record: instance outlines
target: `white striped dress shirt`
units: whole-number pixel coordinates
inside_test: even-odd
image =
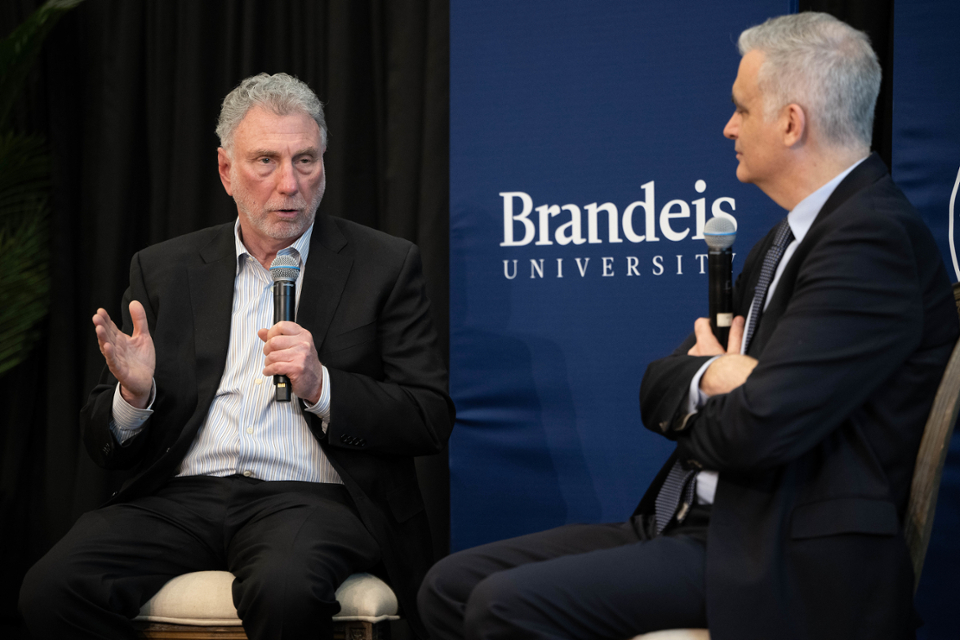
[[[239,220],[235,228],[237,264],[228,354],[220,384],[205,420],[180,466],[179,476],[209,475],[222,477],[237,474],[270,481],[289,480],[315,482],[343,483],[311,432],[297,398],[288,403],[275,401],[273,379],[262,375],[264,365],[263,344],[257,335],[258,329],[273,326],[273,282],[269,272],[246,249],[239,238]],[[121,444],[140,431],[152,411],[135,409],[121,398],[118,385],[114,398],[114,421],[111,428]],[[296,284],[296,298],[298,307],[313,225],[294,244],[279,253],[291,255],[299,260],[301,272]],[[321,399],[307,410],[322,418],[324,431],[329,419],[330,391],[329,374],[324,366]]]

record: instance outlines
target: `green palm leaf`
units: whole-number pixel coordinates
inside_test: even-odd
[[[49,299],[49,239],[48,222],[49,162],[44,142],[40,137],[17,134],[6,130],[5,123],[31,67],[39,54],[43,40],[61,15],[82,0],[49,0],[0,43],[0,375],[26,359],[40,334],[38,324],[47,314]]]

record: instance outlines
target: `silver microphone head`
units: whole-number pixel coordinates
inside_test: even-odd
[[[706,222],[703,233],[706,243],[711,250],[722,251],[732,246],[736,237],[736,227],[734,222],[727,218],[723,217],[714,217]]]
[[[290,255],[281,254],[276,256],[271,265],[270,270],[272,279],[276,282],[286,281],[289,282],[294,282],[298,279],[300,272],[299,262],[296,258]]]

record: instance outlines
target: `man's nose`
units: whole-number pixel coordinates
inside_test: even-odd
[[[738,131],[737,115],[735,112],[728,121],[724,128],[723,133],[724,136],[729,139],[734,140],[736,139]]]
[[[298,183],[296,179],[296,173],[291,162],[282,162],[280,166],[277,178],[277,189],[281,194],[288,195],[292,195],[297,193],[299,189]]]

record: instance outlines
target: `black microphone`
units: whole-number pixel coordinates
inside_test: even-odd
[[[736,235],[735,224],[730,219],[722,217],[712,217],[705,225],[703,233],[709,249],[708,256],[709,290],[709,314],[712,331],[725,350],[727,347],[730,327],[733,319],[732,284],[732,248]]]
[[[289,255],[278,255],[271,264],[270,270],[273,281],[274,311],[273,320],[275,324],[281,321],[293,321],[295,317],[296,289],[296,281],[300,273],[300,268],[297,259]],[[278,402],[290,402],[292,391],[289,378],[283,375],[274,375],[275,397]]]

